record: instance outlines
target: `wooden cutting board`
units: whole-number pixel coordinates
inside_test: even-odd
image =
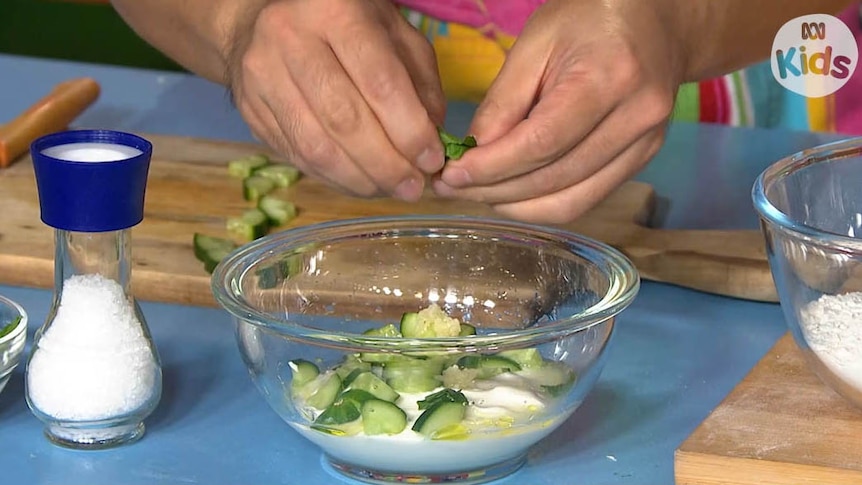
[[[677,450],[675,458],[676,485],[862,485],[862,413],[821,382],[806,365],[804,357],[788,333],[773,348]]]
[[[256,153],[272,153],[258,145],[201,139],[143,134],[155,145],[148,183],[144,221],[133,229],[133,292],[142,300],[214,306],[208,275],[193,255],[191,241],[193,232],[224,236],[225,219],[240,213],[248,204],[242,199],[240,182],[226,175],[227,161]],[[616,246],[634,261],[643,277],[724,295],[767,301],[777,301],[766,258],[762,236],[756,231],[696,231],[652,229],[644,226],[653,211],[655,195],[651,186],[630,181],[578,222],[563,227]],[[0,172],[0,283],[41,288],[53,288],[53,232],[40,221],[37,195],[31,159],[27,156]],[[387,199],[363,200],[340,195],[310,178],[303,178],[285,194],[298,206],[299,215],[288,227],[344,218],[411,213],[493,215],[485,206],[430,197],[415,205]]]

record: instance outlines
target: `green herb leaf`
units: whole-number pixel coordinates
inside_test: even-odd
[[[446,160],[458,159],[461,158],[466,151],[477,146],[477,142],[474,136],[470,135],[467,136],[462,139],[446,132],[442,128],[438,127],[438,134],[440,139],[444,146],[445,156]]]
[[[12,332],[12,331],[19,323],[22,317],[19,315],[9,323],[1,328],[0,329],[0,338],[5,336]]]
[[[419,410],[427,409],[441,402],[450,402],[467,405],[467,397],[462,392],[447,388],[427,396],[422,400],[418,401],[417,404]]]

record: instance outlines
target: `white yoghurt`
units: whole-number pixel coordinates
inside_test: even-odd
[[[42,150],[42,154],[54,158],[67,161],[84,162],[108,162],[124,160],[140,155],[142,153],[139,149],[125,145],[120,144],[93,142],[81,142],[54,146]]]
[[[339,461],[383,472],[408,472],[420,474],[438,474],[476,470],[522,455],[531,446],[549,434],[571,415],[574,409],[559,415],[549,416],[545,413],[548,404],[538,395],[527,388],[527,380],[516,375],[502,374],[487,381],[485,389],[466,389],[461,391],[470,402],[463,424],[473,431],[468,438],[432,440],[412,430],[412,426],[421,413],[416,402],[444,388],[438,388],[426,393],[410,394],[402,393],[396,404],[407,414],[408,424],[404,431],[396,435],[366,435],[360,432],[354,435],[338,436],[325,433],[291,422],[292,427],[303,436],[322,448],[327,454]],[[319,414],[318,410],[304,409],[304,414]]]

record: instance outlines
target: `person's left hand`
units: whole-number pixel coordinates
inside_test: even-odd
[[[681,44],[675,36],[674,21],[662,15],[661,7],[673,2],[630,0],[550,0],[534,13],[510,52],[501,71],[478,108],[470,130],[480,144],[458,160],[449,161],[432,185],[439,196],[479,201],[489,204],[499,213],[510,218],[539,223],[564,223],[574,220],[643,168],[662,146],[666,126],[684,70]]]

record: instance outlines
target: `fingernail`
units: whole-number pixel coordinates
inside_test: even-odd
[[[396,187],[394,195],[395,198],[409,202],[416,202],[421,198],[423,189],[423,184],[421,180],[412,177],[403,181]]]
[[[466,186],[472,183],[471,177],[467,171],[461,168],[449,166],[442,172],[441,179],[448,185],[457,188]]]
[[[426,173],[434,173],[438,171],[443,167],[444,161],[444,157],[442,149],[438,146],[427,148],[418,156],[416,163],[419,168]]]

